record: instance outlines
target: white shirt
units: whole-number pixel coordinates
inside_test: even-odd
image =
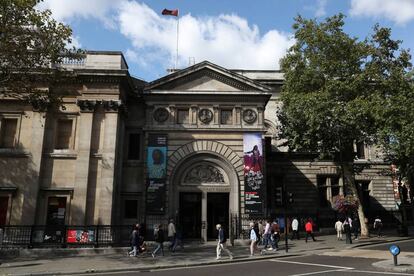
[[[341,231],[343,229],[342,224],[342,222],[338,220],[335,224],[335,230],[337,231]]]
[[[264,234],[271,234],[270,227],[270,223],[266,223]]]
[[[176,231],[174,223],[170,222],[172,223],[169,223],[168,228],[168,237],[173,237],[176,233]]]
[[[292,226],[292,230],[297,231],[298,229],[298,221],[299,220],[295,219],[292,221],[292,225],[290,226]]]
[[[250,236],[250,240],[256,241],[257,239],[256,233],[255,233],[254,229],[251,229]]]

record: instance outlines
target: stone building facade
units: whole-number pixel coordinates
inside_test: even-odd
[[[64,98],[64,109],[41,111],[12,99],[0,98],[0,205],[1,209],[0,224],[13,225],[45,225],[49,224],[90,225],[99,224],[130,225],[139,221],[156,221],[165,222],[170,218],[177,218],[189,238],[214,238],[214,224],[219,223],[229,227],[231,215],[244,215],[246,211],[243,136],[249,133],[260,134],[263,141],[264,175],[263,212],[257,216],[280,216],[282,211],[279,196],[282,187],[294,193],[295,202],[289,209],[289,215],[305,215],[329,222],[336,216],[331,205],[334,196],[343,194],[342,181],[338,166],[332,161],[314,161],[310,155],[287,153],[276,138],[277,128],[276,109],[281,106],[278,99],[284,76],[279,71],[229,70],[206,61],[172,73],[149,83],[130,76],[126,62],[121,52],[89,52],[84,60],[76,63],[62,64],[76,73],[76,83],[71,83],[68,94]],[[357,177],[366,209],[371,213],[395,211],[394,189],[391,178],[379,174],[379,170],[390,168],[379,158],[376,150],[359,144],[356,148],[359,158],[356,162],[372,164]],[[160,162],[149,165],[150,156],[155,158],[154,150],[165,151],[165,169]],[[152,181],[149,176],[155,165],[161,174]],[[163,143],[163,147],[156,147],[150,152],[155,137]],[[157,191],[148,192],[152,184]]]

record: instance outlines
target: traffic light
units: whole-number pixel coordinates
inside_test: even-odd
[[[288,198],[287,202],[290,204],[292,204],[294,201],[293,197],[293,193],[289,192],[287,194],[287,200]]]
[[[275,187],[275,202],[277,206],[282,206],[283,204],[283,191],[282,187]]]

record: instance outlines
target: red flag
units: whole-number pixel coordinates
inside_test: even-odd
[[[162,11],[162,15],[167,15],[178,16],[179,12],[178,9],[172,10],[165,9]]]

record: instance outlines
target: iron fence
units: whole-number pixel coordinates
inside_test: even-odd
[[[62,225],[54,226],[37,225],[33,226],[3,226],[0,231],[0,247],[4,248],[11,247],[26,247],[30,248],[35,247],[97,247],[120,246],[128,246],[130,243],[130,238],[132,227],[123,225],[118,226],[110,225],[92,225],[84,226]]]

